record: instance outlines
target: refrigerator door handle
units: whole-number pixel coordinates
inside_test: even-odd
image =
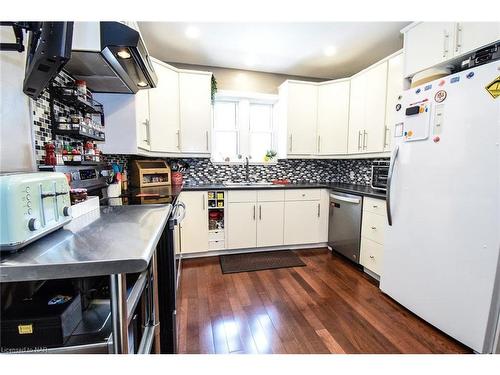
[[[392,222],[391,201],[391,189],[393,173],[395,165],[399,150],[399,145],[395,145],[391,159],[390,164],[387,180],[386,201],[387,218],[389,226],[392,226]]]

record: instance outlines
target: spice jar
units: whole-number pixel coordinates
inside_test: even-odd
[[[56,165],[57,163],[57,159],[55,153],[55,146],[53,143],[49,142],[48,141],[45,145],[45,165]]]
[[[84,80],[76,80],[75,82],[78,95],[82,97],[82,98],[86,100],[87,92],[86,81]]]

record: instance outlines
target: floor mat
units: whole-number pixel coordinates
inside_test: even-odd
[[[292,250],[280,250],[278,251],[273,251],[250,253],[223,255],[219,256],[222,272],[225,274],[232,273],[258,271],[259,270],[305,266],[306,265]]]

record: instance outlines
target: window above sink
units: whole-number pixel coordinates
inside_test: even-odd
[[[214,101],[213,110],[212,155],[212,162],[216,163],[235,164],[245,163],[245,159],[248,155],[251,164],[273,164],[277,162],[277,157],[270,159],[265,157],[267,152],[276,150],[278,132],[275,105],[278,99],[277,95],[223,91],[218,93]]]

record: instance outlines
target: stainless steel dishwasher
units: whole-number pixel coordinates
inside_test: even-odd
[[[355,262],[359,264],[361,228],[362,208],[362,197],[345,193],[330,191],[329,221],[328,246]]]

